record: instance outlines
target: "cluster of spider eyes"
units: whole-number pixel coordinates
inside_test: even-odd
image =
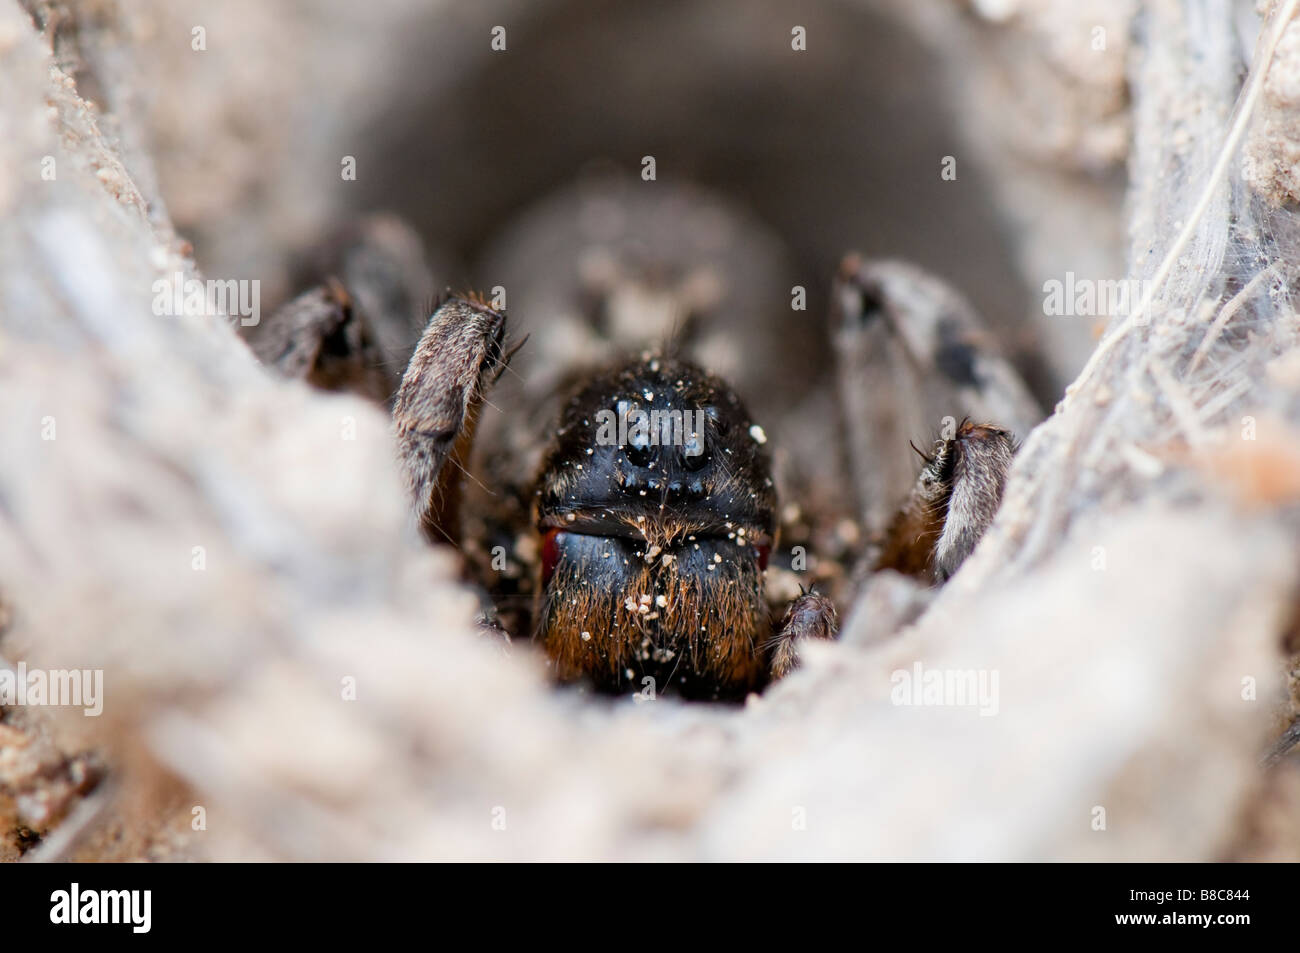
[[[652,443],[648,435],[638,434],[630,438],[623,450],[629,462],[638,468],[653,469],[656,465],[656,445]],[[688,471],[698,471],[708,463],[708,456],[705,452],[705,440],[702,434],[692,432],[686,437],[678,453],[682,464]]]
[[[658,464],[658,447],[673,446],[680,463],[686,470],[694,472],[704,468],[709,460],[706,427],[711,426],[721,433],[726,427],[717,408],[710,406],[697,410],[643,409],[635,400],[621,399],[615,403],[611,416],[626,433],[619,443],[628,462],[637,468],[652,469]],[[655,394],[648,390],[641,395],[647,402],[653,401]]]

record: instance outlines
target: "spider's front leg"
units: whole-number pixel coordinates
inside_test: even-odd
[[[907,499],[890,524],[874,569],[891,569],[927,582],[946,582],[972,552],[996,514],[1016,448],[1012,434],[997,427],[964,422],[952,437],[938,439]]]
[[[434,311],[402,378],[392,410],[399,455],[420,526],[430,540],[455,542],[459,539],[458,513],[461,475],[465,469],[473,439],[476,420],[488,390],[507,366],[512,353],[503,352],[507,316],[475,295],[449,297]]]
[[[306,292],[280,308],[270,319],[246,332],[249,345],[258,359],[287,377],[303,381],[322,390],[354,393],[380,403],[387,402],[395,383],[387,371],[368,316],[362,312],[354,298],[339,280],[328,277],[323,284]]]
[[[924,439],[946,424],[951,438],[959,420],[988,422],[1023,437],[1043,417],[1040,408],[975,309],[944,281],[914,266],[901,262],[864,260],[852,254],[844,259],[832,290],[832,329],[850,469],[864,526],[872,536],[884,532],[915,479],[914,465],[906,453],[909,441]]]
[[[834,640],[838,631],[838,617],[833,601],[811,588],[792,601],[786,611],[778,629],[774,634],[768,646],[771,679],[776,680],[782,678],[799,666],[799,647],[807,639]]]
[[[302,277],[317,285],[281,307],[266,320],[239,330],[260,361],[283,375],[327,391],[350,392],[388,406],[427,314],[421,315],[415,302],[428,300],[433,282],[419,237],[407,226],[389,215],[368,216],[303,257]]]
[[[869,560],[872,570],[892,569],[931,584],[945,582],[972,551],[996,513],[1016,446],[1016,434],[1025,434],[1042,417],[1035,400],[972,306],[941,280],[905,263],[868,261],[849,255],[843,262],[833,290],[834,333],[840,394],[845,413],[848,455],[863,522],[880,548]],[[943,432],[918,477],[906,452],[907,444],[939,427]]]

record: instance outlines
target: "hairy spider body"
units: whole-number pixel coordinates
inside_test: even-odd
[[[566,404],[535,490],[535,521],[543,540],[537,614],[540,639],[562,680],[585,676],[602,689],[615,690],[650,678],[687,696],[740,697],[767,681],[772,627],[763,593],[763,575],[774,538],[776,497],[768,456],[741,401],[725,383],[687,362],[651,355],[613,369],[580,388]]]
[[[587,304],[534,326],[537,356],[512,369],[505,311],[476,295],[445,297],[433,308],[412,354],[376,347],[376,340],[397,340],[410,320],[399,306],[422,279],[403,251],[415,241],[388,222],[360,228],[337,260],[352,286],[333,280],[289,303],[251,343],[264,360],[316,386],[376,396],[381,375],[391,380],[395,443],[416,519],[428,540],[460,549],[467,576],[494,605],[482,620],[485,635],[529,638],[542,649],[556,678],[605,692],[670,693],[692,698],[737,700],[794,671],[806,640],[835,638],[839,620],[830,595],[850,599],[878,570],[894,569],[930,586],[944,583],[970,554],[995,515],[1016,443],[1040,415],[1024,384],[987,335],[975,311],[942,281],[906,264],[846,258],[832,290],[833,379],[774,423],[775,445],[798,448],[772,458],[765,435],[730,384],[705,369],[719,352],[699,281],[669,280],[647,262],[674,261],[671,241],[638,248],[597,269],[603,282],[585,290],[611,299],[596,307],[561,282],[549,299],[548,270],[534,262],[533,299]],[[782,409],[778,391],[763,394],[761,370],[781,375],[783,354],[762,363],[757,349],[738,369],[769,414]],[[646,351],[641,313],[691,315],[671,336],[673,350]],[[906,443],[937,425],[947,431],[916,475]],[[820,488],[821,505],[778,507],[778,484]],[[769,566],[783,520],[794,543]],[[742,316],[732,313],[721,326],[743,341]],[[845,559],[868,570],[849,577]],[[831,595],[804,583],[828,580]],[[709,287],[727,287],[725,268]]]

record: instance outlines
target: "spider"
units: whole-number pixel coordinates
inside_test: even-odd
[[[764,423],[751,414],[741,393],[694,353],[719,296],[717,286],[690,261],[667,265],[613,249],[591,269],[560,342],[546,340],[547,322],[535,320],[529,331],[542,359],[516,361],[526,340],[509,341],[507,310],[485,293],[445,294],[421,312],[427,316],[406,366],[391,366],[380,340],[395,340],[415,326],[379,320],[374,273],[391,293],[399,269],[385,266],[384,230],[371,228],[338,253],[334,276],[277,312],[249,341],[263,361],[321,388],[352,391],[388,404],[415,520],[430,543],[460,549],[467,579],[485,595],[484,629],[539,645],[557,679],[612,693],[640,690],[708,700],[739,700],[793,671],[805,640],[837,637],[837,601],[851,604],[881,573],[900,573],[927,587],[943,584],[969,555],[996,512],[1016,442],[1042,416],[1028,390],[965,301],[940,280],[910,265],[846,256],[832,284],[827,336],[833,357],[822,387],[801,413],[824,451],[797,449],[777,468]],[[778,498],[817,485],[822,456],[845,460],[847,504],[804,507]],[[829,549],[827,525],[849,539],[804,583],[798,550]],[[941,429],[917,474],[908,443]],[[397,311],[410,311],[409,295],[386,295]],[[797,412],[778,433],[803,429]]]

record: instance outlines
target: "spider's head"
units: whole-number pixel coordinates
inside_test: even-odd
[[[543,638],[563,640],[565,647],[551,651],[564,673],[568,665],[592,673],[591,654],[607,663],[612,687],[639,674],[672,671],[676,680],[708,669],[715,673],[748,665],[753,653],[732,652],[729,645],[764,637],[768,623],[762,597],[762,575],[774,537],[776,500],[763,430],[754,424],[736,394],[722,381],[687,362],[653,355],[619,366],[584,384],[567,402],[536,488],[536,522],[542,537]],[[684,663],[679,655],[695,653],[705,635],[717,658]],[[748,683],[751,671],[733,673],[736,681]],[[580,636],[568,646],[570,631]]]

